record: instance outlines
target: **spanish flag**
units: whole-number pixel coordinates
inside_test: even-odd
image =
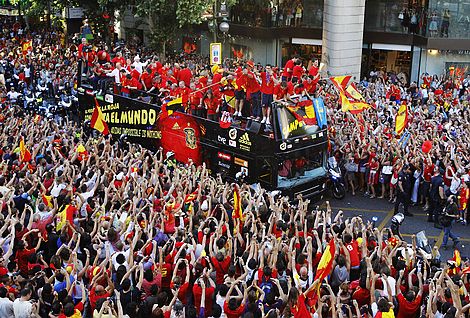
[[[76,150],[78,154],[78,159],[79,161],[88,160],[88,152],[82,144],[79,144]]]
[[[56,229],[59,231],[66,225],[66,221],[69,221],[70,224],[73,225],[74,215],[74,211],[77,209],[71,205],[66,205],[64,209],[60,212],[57,215]]]
[[[104,135],[108,135],[109,133],[108,125],[104,119],[104,117],[99,105],[99,104],[96,98],[95,99],[95,105],[90,124],[91,128],[95,129],[102,133]]]
[[[465,267],[467,268],[464,268],[461,272],[462,276],[464,274],[470,274],[470,267]]]
[[[44,194],[42,196],[42,201],[44,204],[45,205],[51,208],[53,207],[52,196],[48,196]]]
[[[461,255],[459,250],[455,248],[452,260],[456,263],[456,267],[460,267],[461,263]]]
[[[335,87],[337,88],[339,92],[342,92],[346,90],[347,85],[349,82],[352,76],[348,75],[349,76],[343,76],[331,77],[330,79]]]
[[[341,92],[340,93],[342,109],[342,112],[348,112],[348,111],[353,114],[358,114],[371,107],[370,105],[362,101],[356,100],[351,101],[347,98],[345,93]]]
[[[345,92],[348,97],[358,101],[366,102],[364,98],[357,89],[354,83],[350,83],[352,84],[347,87]]]
[[[297,120],[307,125],[316,125],[317,123],[316,114],[315,116],[315,111],[312,100],[308,99],[303,101],[298,102],[295,106],[291,106],[287,107]]]
[[[408,119],[407,103],[403,103],[400,107],[398,113],[396,117],[395,130],[396,134],[399,135],[403,132],[406,127]]]
[[[23,42],[22,47],[22,51],[25,56],[29,50],[30,52],[32,49],[32,40],[27,41]]]
[[[25,138],[21,137],[20,142],[19,149],[20,147],[20,161],[23,162],[28,162],[32,159],[30,151],[25,147],[24,139]]]
[[[184,204],[189,203],[193,201],[197,198],[198,193],[198,189],[195,190],[195,191],[187,195],[186,196],[184,200]]]
[[[242,206],[241,198],[240,196],[239,189],[237,185],[236,184],[234,190],[233,194],[234,198],[234,202],[232,216],[234,219],[238,218],[242,221],[244,221]]]
[[[314,281],[315,280],[319,279],[321,283],[332,271],[333,264],[336,248],[335,244],[334,239],[331,239],[328,245],[323,253],[319,263],[318,264],[316,273],[315,277]]]

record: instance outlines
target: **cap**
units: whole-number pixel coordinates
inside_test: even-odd
[[[253,68],[254,66],[254,62],[252,61],[247,61],[247,63],[246,63],[249,67]]]
[[[175,155],[176,154],[172,151],[169,151],[166,153],[166,157],[167,159],[170,158],[170,157]]]

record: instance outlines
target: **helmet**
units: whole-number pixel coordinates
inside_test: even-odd
[[[399,213],[395,215],[394,215],[391,220],[392,223],[401,224],[403,223],[405,217],[403,213]]]

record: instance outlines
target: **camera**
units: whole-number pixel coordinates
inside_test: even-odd
[[[90,45],[86,45],[88,46],[84,46],[82,51],[85,53],[87,53],[91,51],[92,51],[92,46]]]

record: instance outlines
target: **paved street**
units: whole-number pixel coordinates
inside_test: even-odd
[[[335,213],[341,208],[347,217],[362,215],[364,220],[371,220],[375,216],[379,219],[376,223],[379,228],[390,227],[390,221],[393,216],[393,209],[394,205],[383,199],[371,199],[360,195],[352,196],[348,194],[343,200],[328,199]],[[411,242],[411,235],[412,235],[424,230],[430,244],[434,243],[440,246],[442,245],[443,231],[435,228],[432,223],[428,223],[426,214],[421,207],[410,207],[410,211],[415,215],[412,217],[407,217],[401,227],[401,231],[404,237],[407,241]],[[460,248],[462,257],[470,257],[470,227],[459,224],[455,224],[452,231],[461,238],[461,244]],[[440,248],[443,260],[450,259],[453,252],[451,248],[446,251]],[[452,246],[452,240],[449,239],[448,245]]]

